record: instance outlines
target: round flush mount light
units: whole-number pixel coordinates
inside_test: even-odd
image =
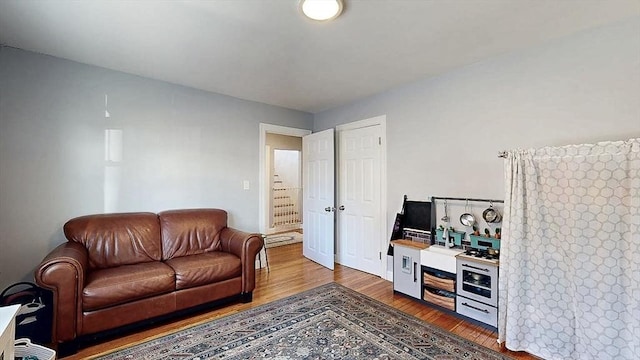
[[[343,9],[343,0],[300,0],[300,7],[304,15],[311,19],[319,21],[323,21],[330,20],[334,19],[340,15]]]

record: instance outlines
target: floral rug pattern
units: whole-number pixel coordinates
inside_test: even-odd
[[[272,359],[276,360],[299,359],[431,359],[435,360],[510,359],[506,356],[459,337],[335,283],[331,283],[293,296],[199,325],[144,343],[100,357],[99,360],[134,359],[200,360],[207,359]]]

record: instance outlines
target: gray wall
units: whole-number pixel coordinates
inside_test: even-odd
[[[4,47],[0,51],[0,289],[12,282],[32,278],[33,269],[51,249],[64,241],[62,226],[66,220],[79,215],[118,211],[159,211],[172,208],[219,207],[229,211],[231,225],[249,231],[258,231],[258,143],[260,122],[307,129],[312,129],[312,115],[300,112],[201,91],[20,50]],[[122,141],[111,144],[122,160],[105,161],[105,129],[122,130]],[[105,118],[105,95],[107,93],[110,118]],[[250,190],[243,190],[243,180],[250,180]]]
[[[172,208],[199,207],[220,207],[229,210],[231,225],[251,231],[258,230],[258,122],[310,129],[313,117],[308,114],[223,96],[14,49],[0,47],[0,287],[17,280],[30,279],[35,266],[49,250],[64,241],[61,226],[71,217],[113,209],[119,211],[157,211]],[[496,158],[498,150],[614,140],[640,137],[640,20],[635,20],[582,33],[548,44],[484,61],[435,78],[420,81],[314,116],[313,129],[318,130],[383,114],[387,114],[388,170],[388,221],[389,227],[405,193],[412,199],[424,199],[430,195],[503,198],[502,161]],[[105,129],[122,129],[122,161],[105,161]],[[110,118],[105,118],[104,94],[108,94]],[[250,180],[251,190],[242,191],[242,180]]]
[[[504,199],[503,161],[497,158],[498,150],[575,144],[640,137],[640,18],[580,33],[542,45],[477,63],[437,77],[416,82],[339,108],[316,114],[314,120],[314,132],[338,125],[385,114],[387,118],[388,219],[389,233],[396,212],[400,210],[404,193],[414,200],[423,200],[430,196],[442,196]],[[475,216],[482,215],[479,208]]]

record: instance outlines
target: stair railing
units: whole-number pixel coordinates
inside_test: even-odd
[[[297,226],[302,223],[301,218],[301,210],[302,212],[301,201],[302,189],[294,187],[274,187],[272,190],[273,195],[272,222],[272,228]]]

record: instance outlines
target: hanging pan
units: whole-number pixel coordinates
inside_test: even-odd
[[[474,226],[476,222],[474,215],[471,214],[468,210],[468,203],[469,201],[467,199],[465,206],[465,213],[460,216],[460,221],[462,225],[470,227]]]
[[[490,206],[490,207],[483,211],[483,219],[488,223],[500,223],[502,219],[501,215],[497,210],[493,208],[493,204],[491,201]]]

